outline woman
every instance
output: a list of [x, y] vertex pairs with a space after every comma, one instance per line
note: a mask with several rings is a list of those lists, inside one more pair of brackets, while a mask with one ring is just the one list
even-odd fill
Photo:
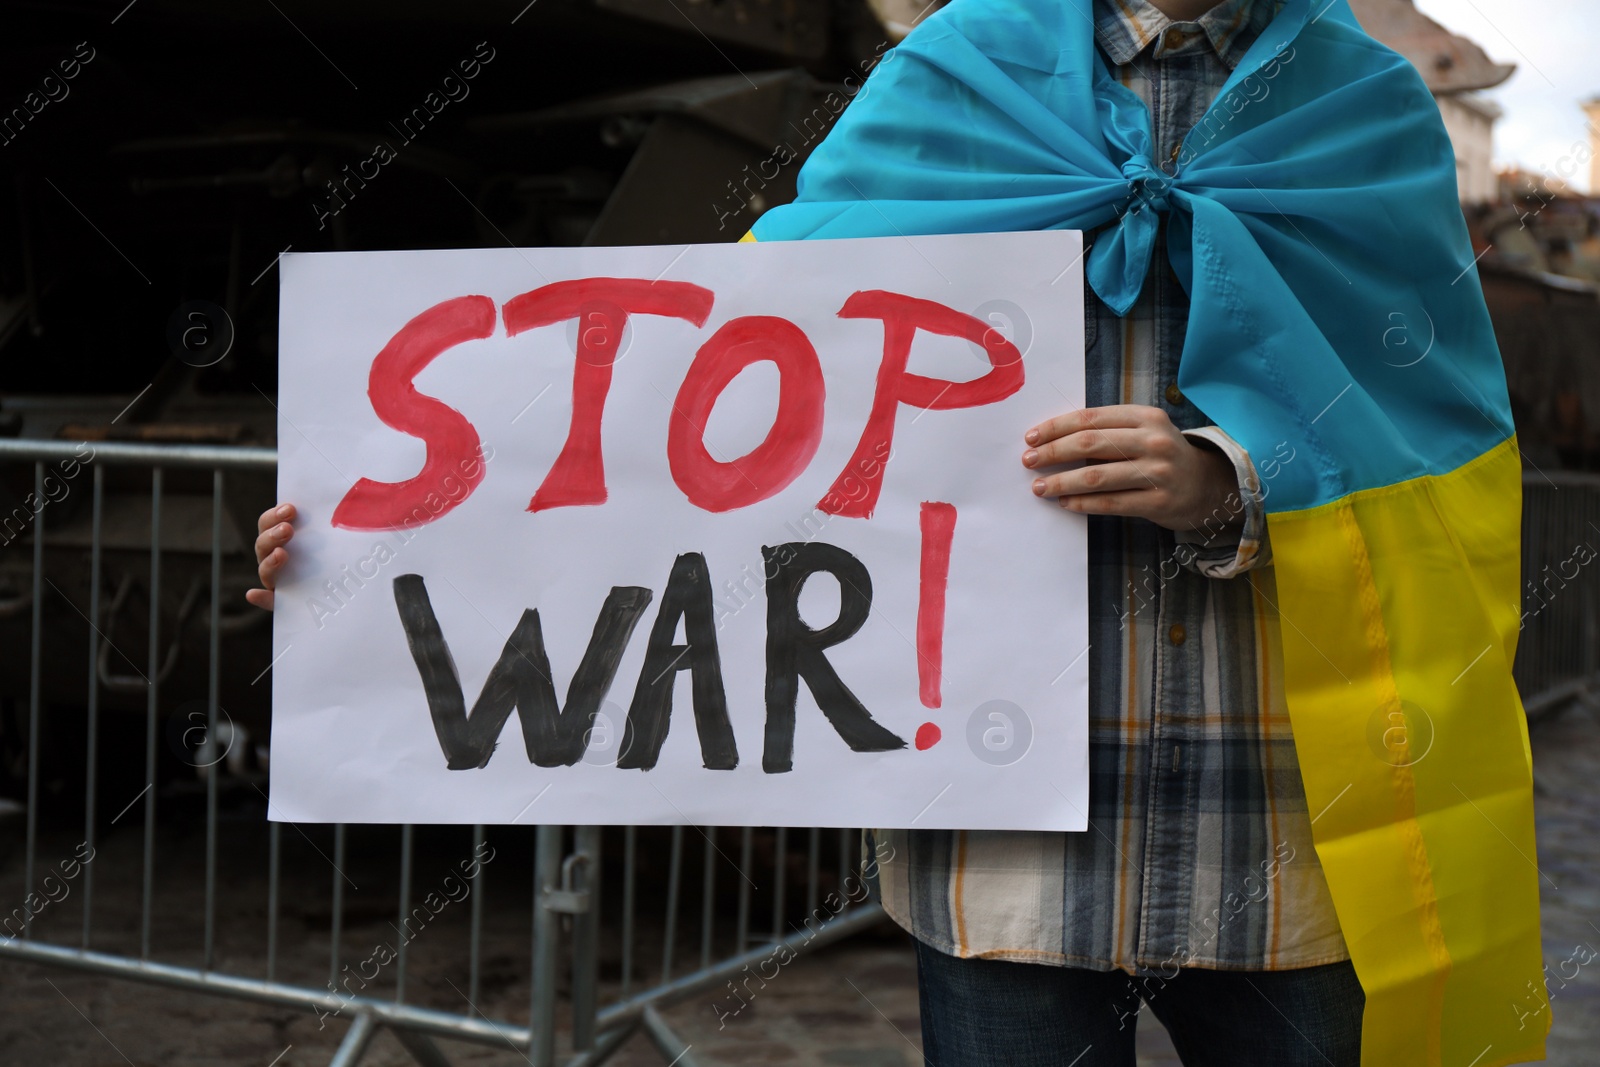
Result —
[[[1343, 0], [958, 0], [925, 20], [884, 62], [801, 172], [796, 202], [767, 212], [746, 239], [773, 240], [1063, 228], [1088, 230], [1087, 407], [1019, 431], [1019, 462], [1038, 473], [1032, 490], [1091, 518], [1090, 831], [1078, 835], [873, 829], [895, 858], [878, 866], [883, 905], [917, 940], [925, 1057], [934, 1064], [1132, 1065], [1135, 1015], [1146, 1003], [1168, 1028], [1186, 1065], [1505, 1064], [1542, 1056], [1542, 1029], [1505, 1010], [1540, 984], [1536, 875], [1503, 850], [1534, 851], [1525, 728], [1509, 673], [1515, 646], [1518, 464], [1502, 374], [1455, 193], [1453, 154], [1430, 95], [1410, 65], [1363, 34]], [[295, 520], [289, 506], [262, 515], [258, 604], [268, 608]], [[1385, 358], [1396, 314], [1433, 325], [1424, 360]]]

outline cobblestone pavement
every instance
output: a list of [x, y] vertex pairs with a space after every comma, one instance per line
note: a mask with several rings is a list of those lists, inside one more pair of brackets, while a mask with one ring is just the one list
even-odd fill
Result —
[[[1600, 959], [1594, 956], [1600, 945], [1600, 711], [1581, 704], [1554, 720], [1537, 726], [1532, 733], [1542, 897], [1542, 930], [1553, 1020], [1548, 1046], [1548, 1062], [1566, 1067], [1587, 1067], [1600, 1061]], [[1588, 966], [1578, 966], [1577, 959], [1590, 958]]]
[[[892, 928], [874, 936], [881, 943], [844, 945], [795, 964], [782, 989], [775, 982], [766, 1004], [757, 996], [747, 1009], [720, 1029], [708, 1003], [683, 1004], [665, 1016], [701, 1062], [724, 1064], [820, 1064], [841, 1067], [922, 1067], [914, 954], [908, 936]], [[1138, 1037], [1140, 1067], [1178, 1067], [1179, 1061], [1161, 1026], [1149, 1012], [1141, 1012]], [[641, 1057], [636, 1067], [653, 1062]]]
[[[201, 998], [72, 972], [0, 963], [0, 1067], [169, 1067], [307, 1067], [328, 1062], [347, 1023], [331, 1019], [323, 1029], [310, 1013]], [[690, 999], [664, 1014], [697, 1061], [706, 1065], [815, 1064], [833, 1067], [918, 1067], [921, 1063], [914, 957], [904, 933], [889, 926], [795, 961], [720, 1029], [713, 994]], [[1585, 966], [1578, 962], [1600, 947], [1600, 713], [1580, 706], [1533, 731], [1545, 943], [1555, 1017], [1548, 1062], [1561, 1067], [1589, 1067], [1600, 1059], [1600, 958]], [[479, 1006], [490, 1018], [527, 1019], [526, 913], [508, 909], [504, 924], [492, 912], [486, 930], [485, 978]], [[137, 952], [137, 836], [106, 841], [95, 891], [97, 945]], [[326, 904], [314, 903], [321, 896], [287, 883], [282, 978], [314, 986], [326, 979]], [[463, 914], [440, 919], [461, 929], [416, 943], [408, 999], [459, 1011], [462, 995], [439, 975], [465, 974]], [[194, 905], [176, 896], [177, 906], [157, 912], [154, 943], [187, 947], [162, 957], [194, 964]], [[1170, 1067], [1179, 1063], [1158, 1023], [1145, 1011], [1140, 1020], [1140, 1065]], [[528, 1062], [516, 1051], [440, 1042], [453, 1064], [516, 1065]], [[230, 894], [219, 916], [219, 929], [259, 925], [258, 884], [251, 891]], [[347, 944], [352, 948], [386, 936], [379, 908], [364, 918], [358, 908], [347, 920]], [[261, 946], [223, 942], [219, 967], [240, 974], [258, 970]], [[664, 1067], [667, 1060], [636, 1035], [611, 1062], [621, 1067]], [[362, 1062], [370, 1067], [399, 1067], [412, 1062], [391, 1036], [383, 1034]], [[46, 914], [40, 930], [50, 940], [74, 943], [79, 912], [66, 906], [53, 923]], [[21, 888], [18, 856], [0, 872], [0, 887], [10, 899]], [[161, 846], [191, 864], [199, 843], [192, 839]], [[67, 856], [75, 838], [41, 842]], [[242, 840], [239, 860], [252, 859], [253, 841]]]

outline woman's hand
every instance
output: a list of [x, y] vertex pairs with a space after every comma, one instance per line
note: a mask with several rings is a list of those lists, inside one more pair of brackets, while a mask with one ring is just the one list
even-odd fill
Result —
[[1133, 404], [1084, 409], [1056, 417], [1029, 430], [1024, 436], [1028, 447], [1021, 460], [1030, 470], [1087, 460], [1080, 469], [1039, 476], [1032, 485], [1035, 495], [1059, 498], [1060, 506], [1079, 513], [1144, 518], [1170, 530], [1186, 532], [1210, 524], [1210, 529], [1242, 522], [1237, 475], [1229, 459], [1220, 452], [1185, 438], [1160, 408]]
[[273, 611], [275, 582], [278, 573], [288, 560], [286, 546], [293, 535], [293, 523], [297, 511], [291, 504], [282, 504], [263, 512], [258, 521], [258, 537], [255, 542], [259, 577], [263, 587], [249, 590], [245, 594], [248, 602], [264, 610]]

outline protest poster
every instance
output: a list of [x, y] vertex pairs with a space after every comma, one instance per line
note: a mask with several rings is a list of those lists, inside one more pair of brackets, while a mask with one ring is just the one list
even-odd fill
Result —
[[1087, 521], [1031, 494], [1022, 433], [1042, 419], [1083, 406], [1082, 234], [1045, 232], [761, 244], [286, 254], [282, 264], [279, 497], [300, 509], [274, 617], [271, 818], [285, 821], [860, 826], [1082, 830], [1087, 813]]

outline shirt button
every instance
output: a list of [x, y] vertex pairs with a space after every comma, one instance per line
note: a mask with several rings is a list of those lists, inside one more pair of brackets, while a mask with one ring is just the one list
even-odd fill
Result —
[[1164, 396], [1168, 403], [1176, 406], [1182, 404], [1185, 398], [1178, 386], [1174, 383], [1167, 386], [1164, 392]]
[[1180, 48], [1185, 42], [1188, 36], [1182, 31], [1174, 27], [1165, 32], [1164, 47], [1170, 50]]
[[1180, 646], [1186, 641], [1186, 629], [1184, 625], [1180, 623], [1172, 626], [1169, 631], [1169, 638], [1171, 643], [1175, 646]]

